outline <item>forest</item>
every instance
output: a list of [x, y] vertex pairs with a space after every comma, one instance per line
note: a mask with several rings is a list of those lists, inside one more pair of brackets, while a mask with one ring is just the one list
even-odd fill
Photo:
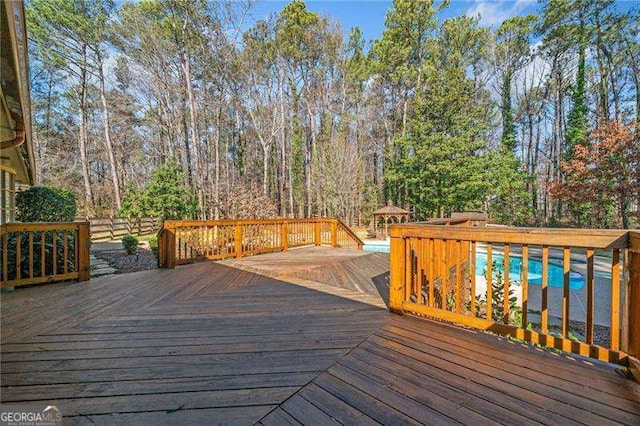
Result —
[[337, 217], [351, 224], [368, 223], [372, 212], [389, 200], [412, 211], [416, 220], [447, 216], [454, 211], [488, 211], [493, 222], [514, 225], [614, 228], [638, 228], [640, 221], [640, 13], [637, 7], [623, 9], [613, 0], [543, 0], [536, 15], [515, 16], [494, 27], [483, 27], [477, 16], [442, 17], [450, 2], [397, 0], [390, 4], [381, 38], [366, 41], [360, 28], [343, 28], [337, 20], [310, 11], [302, 0], [294, 0], [275, 15], [255, 17], [253, 2], [188, 0], [141, 0], [137, 2], [104, 0], [29, 0], [27, 5], [33, 121], [38, 183], [73, 190], [83, 215], [161, 215], [168, 218]]

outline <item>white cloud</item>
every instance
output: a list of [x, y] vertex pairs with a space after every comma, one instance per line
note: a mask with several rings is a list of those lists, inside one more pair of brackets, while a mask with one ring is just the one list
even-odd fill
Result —
[[472, 6], [466, 10], [465, 15], [475, 17], [480, 16], [480, 24], [484, 26], [498, 26], [505, 20], [522, 13], [528, 7], [536, 3], [537, 0], [497, 0], [493, 1], [483, 0], [475, 0]]

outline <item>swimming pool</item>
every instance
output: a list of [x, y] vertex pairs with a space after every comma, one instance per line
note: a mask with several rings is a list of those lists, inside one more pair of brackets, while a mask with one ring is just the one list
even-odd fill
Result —
[[[528, 259], [528, 284], [541, 285], [542, 281], [542, 261], [535, 259]], [[549, 262], [548, 271], [548, 281], [550, 287], [563, 288], [564, 284], [564, 272], [562, 267]], [[509, 276], [511, 281], [521, 282], [522, 265], [522, 261], [521, 257], [511, 255], [509, 265]], [[486, 253], [479, 251], [476, 255], [476, 276], [484, 278], [484, 275], [487, 268], [487, 260]], [[584, 285], [585, 281], [583, 275], [575, 271], [571, 271], [569, 280], [570, 288], [574, 290], [580, 290]], [[380, 244], [364, 244], [363, 250], [371, 252], [375, 252], [390, 253], [390, 245], [382, 243]], [[503, 255], [495, 253], [492, 257], [498, 269], [503, 271], [504, 260]]]
[[390, 245], [386, 244], [364, 244], [363, 246], [363, 250], [366, 251], [373, 252], [390, 253]]
[[[534, 259], [528, 259], [528, 284], [534, 284], [541, 285], [542, 281], [542, 261]], [[548, 282], [550, 287], [562, 288], [564, 285], [564, 272], [562, 267], [549, 263], [548, 268]], [[522, 265], [522, 257], [510, 256], [509, 269], [509, 276], [511, 281], [521, 281]], [[487, 258], [486, 253], [476, 253], [476, 276], [484, 277], [485, 272], [487, 268]], [[584, 285], [585, 281], [583, 275], [574, 271], [570, 271], [569, 284], [570, 288], [574, 290], [580, 290]], [[502, 271], [504, 267], [504, 256], [499, 254], [494, 254], [492, 258], [497, 268]]]

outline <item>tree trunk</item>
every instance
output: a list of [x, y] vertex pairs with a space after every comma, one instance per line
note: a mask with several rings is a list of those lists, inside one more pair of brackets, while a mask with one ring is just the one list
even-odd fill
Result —
[[97, 52], [97, 63], [99, 74], [100, 92], [100, 96], [102, 107], [102, 114], [105, 140], [105, 144], [107, 149], [107, 153], [111, 174], [111, 178], [114, 189], [114, 200], [116, 205], [116, 209], [120, 210], [121, 204], [120, 179], [119, 181], [117, 164], [115, 158], [111, 136], [109, 121], [109, 110], [106, 98], [105, 89], [105, 82], [103, 64], [100, 54]]
[[[83, 64], [80, 71], [80, 102], [79, 109], [80, 121], [79, 144], [81, 167], [85, 190], [85, 200], [89, 209], [93, 208], [94, 204], [94, 200], [91, 185], [89, 167], [87, 155], [87, 119], [86, 115], [87, 101], [86, 87], [87, 79], [87, 71], [85, 66]], [[83, 62], [86, 62], [86, 46], [84, 46], [83, 57]]]
[[181, 54], [182, 64], [182, 68], [184, 75], [185, 83], [188, 99], [189, 115], [192, 144], [193, 144], [193, 156], [195, 173], [194, 178], [198, 200], [200, 215], [204, 215], [203, 189], [200, 144], [200, 139], [198, 127], [195, 100], [191, 78], [190, 59], [185, 51]]

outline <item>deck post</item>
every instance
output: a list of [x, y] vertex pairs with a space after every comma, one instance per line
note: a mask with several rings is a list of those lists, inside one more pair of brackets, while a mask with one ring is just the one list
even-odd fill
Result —
[[90, 278], [90, 226], [88, 222], [78, 224], [77, 232], [76, 236], [77, 252], [76, 265], [78, 273], [78, 281], [88, 281]]
[[629, 235], [630, 244], [627, 253], [628, 257], [627, 261], [628, 265], [627, 291], [628, 299], [626, 303], [628, 311], [626, 315], [628, 319], [627, 334], [627, 352], [632, 356], [636, 358], [640, 358], [640, 232], [630, 232]]
[[331, 222], [331, 247], [335, 248], [338, 244], [337, 241], [337, 220], [333, 219]]
[[176, 264], [176, 243], [175, 228], [171, 227], [169, 228], [165, 228], [164, 236], [165, 244], [165, 257], [166, 255], [165, 266], [166, 268], [171, 269], [175, 268]]
[[314, 224], [314, 240], [315, 246], [320, 246], [321, 244], [321, 228], [322, 224], [321, 220], [317, 220]]
[[405, 266], [406, 259], [405, 252], [406, 248], [404, 239], [399, 236], [394, 236], [392, 232], [390, 240], [390, 271], [389, 286], [390, 290], [389, 299], [389, 307], [391, 312], [398, 314], [403, 314], [402, 307], [404, 291], [405, 276], [406, 264]]
[[287, 251], [288, 249], [289, 243], [288, 238], [289, 234], [288, 229], [288, 221], [285, 220], [282, 224], [281, 227], [281, 240], [283, 251]]
[[238, 259], [242, 257], [242, 225], [238, 223], [236, 223], [235, 228], [234, 239], [234, 243], [236, 258], [239, 258]]

